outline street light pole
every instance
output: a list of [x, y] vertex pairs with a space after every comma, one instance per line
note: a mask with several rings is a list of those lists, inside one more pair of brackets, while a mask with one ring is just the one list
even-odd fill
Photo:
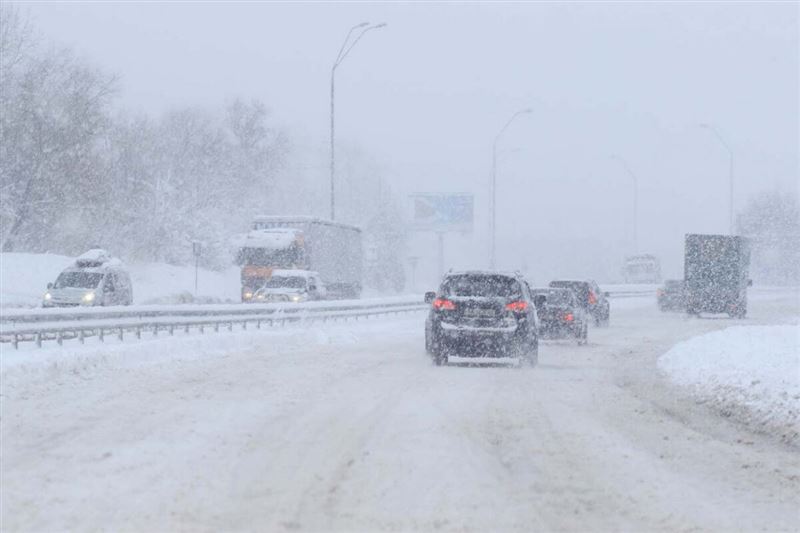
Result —
[[729, 145], [715, 127], [710, 124], [702, 123], [699, 127], [710, 130], [729, 154], [729, 232], [732, 236], [734, 233], [734, 159], [732, 150]]
[[494, 269], [496, 261], [496, 177], [497, 155], [497, 148], [498, 142], [503, 134], [515, 119], [524, 114], [528, 114], [533, 111], [529, 108], [515, 112], [496, 136], [493, 143], [492, 160], [491, 193], [491, 239], [490, 262], [490, 269]]
[[[342, 45], [331, 69], [330, 84], [330, 208], [331, 220], [335, 220], [335, 75], [337, 67], [341, 64], [353, 48], [358, 42], [368, 31], [386, 26], [385, 23], [378, 24], [370, 26], [368, 22], [363, 22], [352, 27], [349, 31]], [[363, 28], [364, 28], [352, 42], [349, 42], [354, 31]]]
[[618, 160], [632, 179], [633, 183], [633, 242], [634, 254], [638, 253], [638, 181], [637, 177], [631, 169], [627, 162], [621, 157], [617, 155], [611, 155], [612, 159]]

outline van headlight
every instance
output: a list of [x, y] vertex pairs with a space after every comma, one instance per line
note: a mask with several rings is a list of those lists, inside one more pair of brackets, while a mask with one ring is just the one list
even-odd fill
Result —
[[305, 298], [303, 295], [295, 294], [296, 295], [292, 295], [290, 298], [292, 302], [300, 302], [306, 299]]
[[51, 293], [47, 292], [46, 292], [43, 297], [43, 298], [45, 301], [49, 301], [53, 298], [52, 297]]
[[82, 301], [86, 303], [90, 303], [94, 301], [96, 296], [94, 292], [90, 290], [90, 292], [85, 293], [82, 298]]

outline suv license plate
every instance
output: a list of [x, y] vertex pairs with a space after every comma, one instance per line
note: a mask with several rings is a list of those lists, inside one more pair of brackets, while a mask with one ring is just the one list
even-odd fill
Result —
[[490, 318], [496, 316], [495, 310], [491, 309], [471, 308], [465, 309], [465, 315], [471, 317], [475, 317]]

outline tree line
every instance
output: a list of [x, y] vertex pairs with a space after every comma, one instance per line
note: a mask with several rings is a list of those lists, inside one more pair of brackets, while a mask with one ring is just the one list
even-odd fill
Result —
[[[246, 230], [256, 214], [299, 214], [324, 216], [322, 196], [327, 189], [320, 166], [305, 161], [322, 154], [294, 152], [290, 137], [273, 124], [267, 106], [261, 101], [236, 99], [214, 109], [191, 107], [170, 110], [157, 117], [121, 113], [114, 107], [122, 89], [118, 78], [80, 58], [70, 49], [54, 47], [41, 39], [18, 8], [5, 4], [0, 9], [0, 220], [3, 251], [50, 252], [74, 255], [99, 245], [128, 260], [183, 264], [191, 260], [192, 240], [204, 243], [203, 264], [221, 268], [231, 263], [231, 237]], [[388, 265], [402, 265], [404, 234], [397, 201], [387, 186], [380, 186], [380, 175], [357, 150], [349, 150], [343, 159], [341, 183], [348, 188], [350, 202], [342, 202], [341, 220], [366, 227], [367, 242], [392, 242], [391, 246], [373, 246], [372, 270]], [[402, 267], [396, 275], [395, 286], [402, 286]]]

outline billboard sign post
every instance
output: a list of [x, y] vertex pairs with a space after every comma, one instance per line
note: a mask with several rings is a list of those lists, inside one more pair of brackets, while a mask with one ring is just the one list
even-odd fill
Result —
[[428, 231], [437, 233], [438, 249], [438, 272], [440, 279], [444, 272], [444, 233], [453, 232], [469, 233], [473, 230], [474, 200], [473, 195], [468, 193], [417, 193], [411, 195], [412, 207], [412, 227], [418, 231]]

